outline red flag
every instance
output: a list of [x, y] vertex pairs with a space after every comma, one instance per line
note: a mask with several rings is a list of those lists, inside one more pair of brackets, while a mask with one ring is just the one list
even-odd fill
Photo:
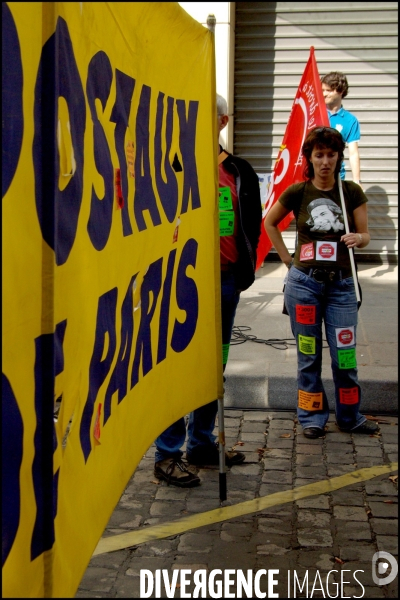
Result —
[[[282, 143], [280, 147], [269, 187], [265, 204], [263, 208], [263, 220], [261, 228], [261, 234], [257, 250], [257, 261], [256, 268], [259, 268], [272, 246], [264, 227], [264, 219], [270, 208], [289, 185], [305, 180], [303, 174], [305, 163], [301, 150], [303, 143], [308, 132], [316, 126], [329, 126], [329, 119], [322, 91], [320, 79], [314, 54], [314, 47], [310, 47], [310, 55], [297, 91]], [[283, 231], [287, 228], [294, 217], [292, 211], [279, 225], [279, 229]]]

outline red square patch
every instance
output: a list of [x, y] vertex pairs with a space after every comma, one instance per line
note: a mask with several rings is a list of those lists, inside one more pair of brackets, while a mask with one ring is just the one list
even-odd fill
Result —
[[296, 322], [303, 324], [311, 324], [309, 325], [315, 324], [316, 320], [316, 306], [310, 305], [296, 305]]

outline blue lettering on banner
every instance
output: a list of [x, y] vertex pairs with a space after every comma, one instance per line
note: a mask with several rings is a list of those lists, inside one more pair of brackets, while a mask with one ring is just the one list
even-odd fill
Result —
[[21, 501], [20, 472], [23, 455], [23, 420], [11, 384], [3, 372], [2, 377], [2, 565], [4, 565], [14, 542], [19, 526]]
[[192, 205], [192, 210], [201, 207], [195, 152], [197, 116], [199, 101], [189, 101], [188, 117], [186, 120], [186, 104], [184, 100], [176, 100], [180, 129], [179, 139], [183, 162], [184, 180], [182, 200], [181, 214], [186, 213], [188, 209], [189, 198], [191, 195]]
[[161, 91], [158, 96], [157, 107], [155, 142], [155, 163], [156, 185], [165, 214], [170, 223], [174, 222], [176, 216], [178, 204], [178, 186], [175, 172], [169, 159], [171, 147], [173, 131], [173, 121], [174, 99], [168, 96], [167, 103], [166, 130], [166, 145], [164, 157], [164, 168], [167, 182], [164, 182], [162, 175], [162, 129], [164, 110], [164, 95]]
[[37, 510], [31, 543], [31, 561], [36, 558], [45, 551], [50, 549], [55, 541], [54, 522], [57, 512], [57, 497], [59, 470], [53, 475], [53, 454], [57, 447], [57, 440], [54, 425], [53, 413], [54, 407], [54, 389], [55, 377], [64, 370], [63, 344], [67, 323], [67, 319], [57, 324], [54, 334], [43, 334], [35, 339], [35, 399], [36, 429], [34, 437], [35, 454], [32, 466], [32, 477]]
[[97, 170], [104, 180], [104, 195], [102, 199], [98, 197], [92, 184], [90, 216], [87, 227], [91, 241], [96, 250], [102, 250], [107, 243], [111, 229], [114, 194], [114, 187], [113, 166], [106, 136], [97, 114], [95, 100], [99, 98], [104, 112], [110, 91], [113, 75], [110, 60], [104, 52], [100, 50], [91, 60], [89, 64], [86, 92], [93, 123], [93, 141], [95, 165]]
[[[60, 16], [57, 21], [56, 31], [43, 46], [35, 88], [33, 158], [35, 181], [35, 197], [37, 213], [43, 238], [55, 253], [57, 266], [66, 263], [76, 236], [77, 226], [83, 191], [84, 137], [86, 118], [86, 103], [67, 24]], [[56, 147], [57, 133], [57, 105], [60, 95], [67, 101], [71, 136], [76, 168], [65, 188], [61, 191], [58, 185], [58, 176], [60, 169], [60, 158]]]
[[110, 121], [116, 123], [115, 132], [115, 146], [120, 166], [122, 191], [124, 202], [121, 212], [122, 213], [123, 235], [127, 236], [132, 234], [132, 228], [129, 217], [128, 206], [128, 188], [127, 165], [125, 149], [125, 135], [128, 127], [132, 98], [135, 85], [135, 80], [131, 77], [116, 69], [116, 100], [111, 114]]
[[[115, 323], [117, 298], [118, 292], [116, 287], [103, 294], [99, 299], [94, 348], [89, 369], [89, 391], [83, 411], [80, 429], [80, 439], [83, 452], [86, 462], [91, 451], [90, 428], [95, 402], [98, 392], [108, 373], [114, 356], [116, 345], [116, 332]], [[103, 352], [105, 347], [107, 347], [107, 353], [102, 361]]]
[[135, 218], [139, 231], [144, 231], [147, 227], [143, 215], [143, 210], [148, 210], [154, 226], [161, 225], [161, 220], [153, 188], [150, 167], [149, 142], [149, 129], [150, 109], [151, 89], [148, 85], [143, 85], [140, 98], [136, 122], [136, 142], [135, 173], [136, 187], [135, 185], [134, 208]]
[[182, 323], [175, 319], [175, 322], [171, 342], [171, 346], [175, 352], [181, 352], [186, 349], [193, 337], [197, 324], [199, 303], [198, 300], [198, 293], [196, 284], [194, 280], [186, 275], [187, 266], [196, 266], [196, 262], [198, 245], [197, 241], [193, 239], [189, 239], [183, 249], [178, 269], [176, 285], [176, 291], [177, 303], [180, 309], [186, 311], [186, 320]]
[[[173, 277], [176, 254], [175, 248], [169, 254], [164, 282], [162, 282], [162, 272], [163, 258], [154, 261], [144, 275], [140, 291], [140, 321], [135, 342], [133, 338], [134, 331], [133, 314], [133, 285], [138, 273], [131, 278], [121, 309], [121, 338], [118, 357], [105, 394], [103, 425], [108, 421], [112, 413], [111, 407], [113, 395], [118, 391], [118, 404], [127, 396], [128, 370], [132, 348], [135, 344], [135, 351], [130, 380], [130, 390], [140, 382], [140, 364], [143, 378], [153, 369], [153, 351], [151, 341], [151, 332], [153, 319], [163, 283], [160, 311], [157, 357], [157, 364], [164, 360], [167, 354], [168, 326]], [[117, 289], [114, 288], [99, 298], [94, 346], [89, 369], [89, 389], [80, 424], [80, 443], [86, 463], [92, 450], [91, 435], [91, 427], [95, 404], [99, 391], [110, 370], [116, 350], [116, 323]], [[194, 279], [186, 275], [187, 268], [196, 266], [198, 243], [193, 239], [189, 239], [184, 246], [178, 265], [175, 286], [175, 296], [178, 307], [186, 313], [186, 319], [182, 322], [175, 320], [170, 345], [174, 352], [183, 352], [193, 338], [197, 326], [199, 303], [196, 283]], [[106, 356], [102, 359], [105, 349], [107, 349]]]
[[103, 423], [105, 424], [111, 414], [111, 403], [113, 394], [118, 391], [118, 403], [121, 402], [127, 393], [128, 368], [130, 360], [133, 335], [134, 330], [133, 313], [133, 287], [137, 274], [131, 280], [122, 306], [121, 315], [122, 319], [121, 328], [121, 340], [117, 362], [109, 382], [106, 393], [104, 403], [104, 418]]
[[17, 168], [22, 145], [24, 121], [22, 100], [23, 74], [21, 52], [17, 31], [13, 17], [6, 2], [2, 2], [2, 123], [2, 198], [6, 194], [13, 179]]

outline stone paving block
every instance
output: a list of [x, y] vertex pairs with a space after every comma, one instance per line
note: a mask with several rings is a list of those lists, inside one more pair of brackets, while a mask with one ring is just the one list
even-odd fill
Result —
[[323, 450], [323, 445], [309, 445], [305, 443], [299, 444], [297, 438], [297, 442], [296, 451], [297, 455], [313, 455], [322, 456]]
[[242, 464], [231, 467], [231, 471], [232, 475], [238, 475], [255, 477], [262, 472], [262, 464], [250, 464], [242, 463]]
[[377, 482], [373, 481], [366, 481], [365, 484], [365, 488], [367, 495], [397, 496], [398, 492], [395, 485], [390, 481], [381, 481]]
[[292, 484], [293, 479], [293, 475], [291, 472], [279, 471], [270, 470], [266, 470], [263, 474], [262, 479], [262, 483], [271, 483]]
[[328, 497], [324, 495], [319, 495], [321, 496], [316, 496], [302, 499], [296, 501], [296, 505], [297, 505], [299, 509], [307, 509], [326, 510], [330, 510], [329, 499]]
[[335, 522], [335, 529], [336, 533], [335, 538], [335, 542], [340, 544], [347, 540], [361, 540], [372, 541], [372, 536], [371, 529], [369, 523], [366, 523], [358, 521], [342, 521], [338, 519]]
[[390, 535], [394, 536], [398, 536], [398, 519], [372, 518], [370, 521], [371, 527], [375, 534], [380, 535], [386, 536]]
[[243, 418], [244, 422], [252, 421], [256, 421], [260, 422], [267, 423], [271, 417], [271, 414], [269, 413], [258, 411], [249, 411], [244, 413]]
[[291, 469], [291, 462], [290, 460], [282, 459], [272, 459], [266, 458], [268, 459], [264, 459], [264, 470], [275, 470], [290, 471]]
[[296, 466], [296, 477], [306, 479], [318, 480], [325, 477], [326, 471], [324, 465], [314, 466], [310, 467], [302, 466]]
[[174, 555], [171, 553], [175, 553], [177, 545], [177, 540], [162, 539], [160, 540], [155, 540], [138, 546], [135, 551], [136, 556], [165, 557], [168, 555]]
[[266, 441], [266, 445], [268, 449], [292, 449], [294, 444], [294, 440], [290, 439], [279, 439], [281, 438], [270, 439], [267, 437]]
[[121, 550], [113, 552], [101, 554], [92, 557], [90, 562], [90, 566], [95, 567], [103, 567], [111, 569], [116, 570], [120, 569], [122, 565], [125, 561], [129, 555], [129, 550]]
[[357, 446], [356, 451], [357, 457], [363, 456], [376, 457], [382, 458], [382, 451], [380, 447], [362, 446]]
[[355, 561], [359, 562], [368, 563], [368, 567], [370, 570], [372, 562], [372, 558], [376, 550], [375, 546], [372, 544], [365, 544], [363, 545], [354, 543], [350, 545], [346, 544], [340, 548], [340, 558], [346, 562], [351, 561]]
[[336, 454], [342, 456], [348, 454], [352, 455], [354, 451], [352, 443], [344, 443], [332, 442], [327, 438], [326, 445], [326, 452], [327, 456], [332, 454]]
[[267, 425], [264, 423], [257, 422], [253, 421], [247, 421], [243, 423], [242, 430], [241, 428], [242, 433], [262, 433], [262, 434], [266, 432]]
[[240, 441], [246, 442], [250, 442], [255, 443], [261, 446], [265, 445], [265, 441], [266, 439], [265, 434], [261, 433], [243, 433], [243, 431], [240, 435]]
[[350, 506], [334, 506], [333, 510], [335, 519], [339, 520], [343, 520], [348, 522], [351, 521], [362, 521], [367, 522], [368, 518], [366, 511], [364, 507]]
[[281, 420], [283, 419], [287, 420], [294, 421], [297, 417], [296, 413], [289, 412], [285, 412], [281, 411], [283, 412], [268, 412], [270, 421], [274, 420], [275, 419]]
[[298, 543], [302, 546], [307, 547], [324, 547], [328, 548], [333, 546], [333, 541], [330, 530], [326, 529], [317, 529], [313, 527], [309, 527], [305, 528], [299, 528], [297, 532]]
[[80, 586], [81, 590], [90, 590], [93, 592], [110, 592], [117, 576], [117, 570], [103, 567], [94, 567], [89, 565], [81, 581]]
[[379, 551], [385, 551], [395, 556], [398, 556], [398, 538], [394, 536], [377, 535], [376, 540]]
[[379, 457], [378, 457], [357, 456], [357, 467], [361, 469], [362, 468], [374, 466], [378, 466], [383, 464], [383, 459]]
[[258, 532], [269, 534], [290, 535], [292, 532], [292, 526], [291, 521], [270, 517], [271, 518], [262, 517], [258, 517]]
[[335, 557], [334, 553], [330, 547], [326, 548], [317, 550], [302, 549], [298, 556], [298, 564], [304, 567], [313, 567], [321, 571], [329, 571], [336, 568]]
[[262, 484], [260, 487], [259, 493], [260, 497], [262, 497], [270, 495], [276, 493], [285, 491], [293, 489], [291, 485], [279, 484], [274, 484], [270, 483], [272, 484]]
[[257, 546], [257, 554], [259, 555], [274, 556], [280, 556], [285, 554], [290, 551], [289, 550], [289, 549], [282, 546], [279, 546], [275, 544], [263, 544], [265, 545], [261, 545]]
[[330, 454], [327, 452], [326, 458], [328, 465], [333, 465], [337, 466], [346, 465], [354, 465], [356, 460], [353, 455], [354, 454], [341, 454], [333, 453], [335, 454]]
[[296, 437], [296, 441], [298, 445], [318, 446], [322, 446], [324, 438], [320, 437], [321, 438], [311, 439], [307, 438], [302, 435], [302, 433], [298, 433]]
[[178, 488], [174, 486], [169, 486], [163, 485], [158, 488], [155, 496], [156, 500], [185, 500], [188, 494], [189, 490], [184, 488]]
[[245, 477], [241, 475], [235, 475], [228, 472], [227, 479], [227, 486], [228, 490], [236, 491], [239, 490], [253, 490], [253, 491], [257, 489], [259, 484], [255, 478], [249, 477]]
[[331, 492], [332, 503], [333, 505], [354, 506], [364, 506], [364, 501], [362, 491], [356, 492], [350, 491], [346, 488], [337, 490]]
[[162, 516], [169, 516], [173, 518], [178, 516], [182, 511], [186, 509], [186, 505], [184, 501], [173, 501], [161, 500], [157, 500], [153, 502], [150, 508], [150, 515], [155, 517]]
[[281, 430], [285, 432], [288, 431], [293, 431], [294, 425], [292, 421], [290, 420], [276, 419], [270, 420], [269, 429], [271, 431], [277, 430]]
[[388, 461], [394, 463], [398, 462], [398, 455], [397, 453], [395, 454], [388, 453], [387, 456]]
[[211, 552], [213, 546], [212, 539], [207, 535], [196, 533], [185, 533], [180, 536], [178, 547], [177, 551], [184, 554], [189, 553], [195, 553], [206, 554]]
[[264, 460], [277, 459], [291, 459], [292, 457], [292, 451], [291, 449], [281, 448], [276, 448], [272, 449], [266, 449], [263, 456]]
[[335, 464], [329, 464], [327, 467], [327, 472], [329, 477], [337, 477], [342, 475], [353, 471], [357, 468], [355, 464], [341, 464], [343, 465]]
[[373, 436], [359, 435], [361, 436], [353, 436], [353, 438], [354, 446], [357, 448], [362, 446], [366, 446], [380, 448], [381, 446], [381, 438], [382, 437], [378, 436], [377, 437]]
[[338, 431], [339, 432], [328, 432], [327, 437], [327, 441], [332, 442], [343, 443], [341, 444], [351, 443], [351, 437], [349, 433], [342, 432]]
[[398, 514], [398, 504], [390, 504], [382, 502], [374, 502], [368, 501], [369, 506], [373, 517], [390, 518], [390, 519], [397, 518]]
[[304, 454], [296, 454], [296, 467], [320, 467], [323, 463], [323, 458], [321, 454], [310, 454], [312, 455]]
[[398, 436], [397, 432], [392, 432], [394, 433], [385, 433], [381, 434], [380, 440], [385, 444], [388, 443], [394, 444], [398, 444]]
[[270, 427], [268, 431], [268, 436], [267, 434], [268, 439], [272, 441], [284, 439], [286, 440], [290, 439], [294, 439], [294, 434], [293, 430], [287, 430], [283, 431], [279, 430], [275, 430]]
[[328, 529], [330, 526], [331, 517], [330, 514], [316, 510], [311, 510], [299, 509], [297, 517], [298, 524], [300, 528], [314, 527], [319, 528], [323, 528]]
[[398, 444], [394, 444], [384, 443], [384, 450], [386, 454], [392, 453], [398, 455]]
[[219, 492], [217, 492], [214, 497], [204, 498], [196, 498], [192, 497], [187, 500], [186, 505], [186, 511], [189, 513], [200, 513], [215, 509], [220, 507]]

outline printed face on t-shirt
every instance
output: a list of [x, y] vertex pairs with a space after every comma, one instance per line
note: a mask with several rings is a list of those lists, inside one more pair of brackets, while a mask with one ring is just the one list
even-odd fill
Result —
[[[327, 232], [331, 230], [337, 232], [344, 229], [344, 225], [339, 221], [339, 215], [334, 213], [329, 206], [325, 205], [317, 205], [311, 212], [311, 218], [306, 223], [312, 225], [310, 231], [320, 231]], [[341, 213], [340, 209], [337, 210]]]

